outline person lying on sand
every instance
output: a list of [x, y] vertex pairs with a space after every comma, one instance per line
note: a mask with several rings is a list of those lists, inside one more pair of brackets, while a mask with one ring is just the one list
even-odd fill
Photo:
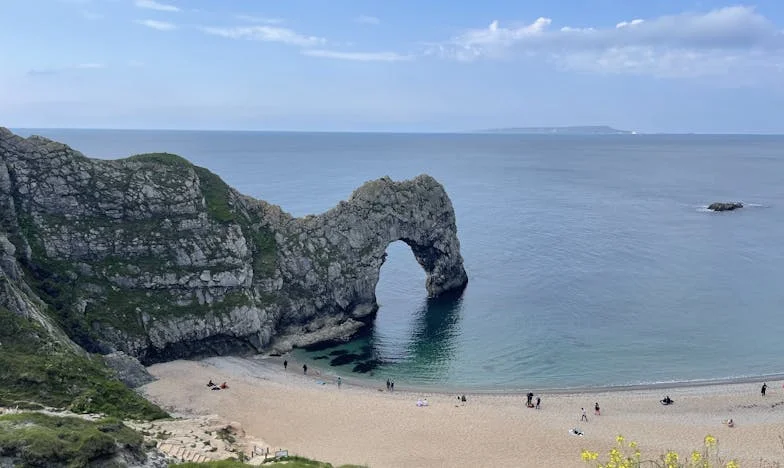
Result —
[[226, 382], [223, 382], [220, 386], [221, 389], [227, 389], [229, 388]]
[[207, 385], [207, 387], [214, 387], [215, 385], [211, 379], [210, 379]]

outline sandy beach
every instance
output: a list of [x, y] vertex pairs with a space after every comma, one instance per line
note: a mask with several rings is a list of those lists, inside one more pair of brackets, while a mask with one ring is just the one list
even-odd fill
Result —
[[[616, 444], [615, 437], [621, 433], [628, 441], [637, 441], [644, 456], [652, 457], [671, 449], [686, 457], [695, 449], [701, 449], [706, 434], [717, 437], [721, 454], [748, 467], [772, 467], [784, 462], [784, 389], [781, 382], [768, 381], [767, 397], [760, 396], [761, 382], [685, 387], [576, 393], [538, 394], [542, 401], [540, 410], [525, 407], [525, 395], [467, 394], [467, 403], [461, 403], [455, 394], [409, 391], [399, 383], [393, 393], [387, 392], [381, 378], [376, 389], [365, 382], [344, 379], [339, 389], [335, 377], [312, 370], [304, 377], [300, 364], [289, 358], [288, 371], [283, 371], [282, 358], [250, 359], [223, 357], [196, 361], [177, 361], [151, 366], [148, 370], [160, 380], [142, 387], [147, 396], [176, 415], [216, 415], [240, 423], [247, 433], [267, 442], [272, 450], [283, 448], [292, 453], [337, 464], [347, 463], [366, 464], [374, 468], [395, 467], [465, 467], [504, 466], [585, 467], [580, 455], [582, 449], [597, 451], [604, 456]], [[229, 383], [229, 390], [209, 391], [205, 384], [210, 380]], [[668, 394], [676, 403], [665, 407], [658, 401]], [[568, 430], [579, 426], [584, 436], [571, 435]], [[588, 422], [580, 422], [582, 407], [587, 411]], [[427, 398], [428, 407], [417, 407], [416, 401]], [[600, 416], [593, 414], [596, 401], [602, 407]], [[733, 429], [722, 423], [731, 417], [735, 423]]]

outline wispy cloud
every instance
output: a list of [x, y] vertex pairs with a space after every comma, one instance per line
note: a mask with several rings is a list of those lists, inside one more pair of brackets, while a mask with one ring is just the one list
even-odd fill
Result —
[[207, 27], [202, 29], [205, 33], [233, 39], [241, 39], [254, 40], [266, 42], [273, 42], [302, 47], [312, 47], [326, 44], [327, 42], [325, 38], [300, 34], [288, 28], [272, 26], [240, 26], [227, 28]]
[[362, 24], [377, 25], [381, 23], [380, 19], [374, 16], [366, 15], [361, 15], [355, 18], [355, 22]]
[[285, 21], [281, 18], [277, 18], [265, 17], [253, 15], [234, 15], [237, 20], [251, 23], [270, 24], [281, 24]]
[[104, 15], [96, 12], [85, 10], [81, 13], [83, 17], [84, 18], [88, 20], [93, 21], [99, 20], [104, 18]]
[[543, 16], [531, 23], [513, 27], [503, 27], [499, 21], [493, 21], [487, 28], [468, 30], [446, 42], [430, 45], [428, 53], [463, 61], [473, 61], [483, 59], [513, 59], [519, 57], [543, 57], [565, 68], [591, 72], [649, 74], [660, 76], [699, 76], [725, 74], [731, 70], [739, 71], [749, 66], [774, 68], [784, 62], [784, 36], [773, 23], [750, 7], [734, 6], [701, 13], [690, 13], [646, 19], [637, 18], [607, 27], [576, 28], [567, 26], [552, 29], [552, 19]]
[[159, 11], [174, 12], [179, 12], [180, 8], [176, 6], [168, 4], [161, 3], [154, 0], [135, 0], [135, 6], [142, 8], [155, 10]]
[[27, 72], [27, 76], [39, 76], [56, 75], [65, 72], [79, 70], [99, 70], [107, 68], [106, 65], [99, 63], [86, 62], [77, 64], [58, 67], [38, 68], [32, 69]]
[[394, 62], [411, 60], [413, 56], [403, 55], [393, 52], [348, 52], [319, 49], [304, 49], [301, 53], [306, 56], [353, 61], [376, 62]]
[[148, 20], [136, 20], [135, 23], [157, 30], [162, 31], [171, 31], [177, 29], [178, 27], [177, 25], [169, 22], [154, 20], [146, 19]]
[[102, 69], [106, 68], [106, 66], [102, 64], [98, 63], [82, 63], [74, 66], [73, 68], [78, 69]]

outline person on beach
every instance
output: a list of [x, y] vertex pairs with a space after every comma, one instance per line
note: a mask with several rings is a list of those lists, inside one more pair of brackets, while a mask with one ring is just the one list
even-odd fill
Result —
[[530, 391], [527, 395], [527, 402], [526, 404], [528, 408], [533, 407], [532, 399], [533, 399], [534, 394], [531, 392]]
[[287, 360], [284, 360], [283, 364], [284, 368], [284, 372], [287, 368], [288, 363]]
[[595, 405], [595, 415], [599, 416], [600, 414], [600, 408], [598, 402], [596, 402]]
[[581, 419], [579, 420], [583, 421], [588, 422], [588, 420], [585, 408], [581, 408], [582, 413], [581, 415]]
[[765, 383], [764, 382], [761, 388], [761, 394], [763, 397], [767, 395], [766, 394], [767, 384]]
[[540, 409], [541, 398], [539, 397], [537, 397], [536, 402], [535, 409]]
[[390, 379], [387, 379], [386, 383], [386, 387], [389, 392], [390, 389]]
[[390, 391], [394, 391], [394, 381], [391, 381], [390, 384]]
[[307, 375], [307, 370], [308, 368], [306, 364], [303, 364], [303, 374], [306, 375]]
[[337, 381], [337, 385], [340, 390], [342, 384], [342, 380], [341, 377], [338, 377]]

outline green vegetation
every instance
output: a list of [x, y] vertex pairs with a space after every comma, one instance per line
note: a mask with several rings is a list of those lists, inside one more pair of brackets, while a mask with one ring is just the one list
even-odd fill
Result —
[[174, 166], [191, 167], [192, 165], [188, 160], [178, 155], [167, 153], [146, 153], [132, 156], [124, 159], [124, 161], [135, 162], [158, 164], [161, 164], [169, 166]]
[[682, 457], [676, 452], [670, 450], [655, 459], [643, 459], [641, 452], [636, 442], [627, 442], [622, 435], [617, 435], [616, 440], [617, 445], [610, 450], [605, 463], [599, 462], [599, 453], [584, 449], [581, 454], [582, 460], [588, 464], [600, 468], [640, 468], [644, 467], [661, 468], [739, 468], [739, 464], [734, 460], [727, 461], [719, 455], [718, 442], [716, 438], [710, 435], [705, 436], [702, 449], [692, 451], [689, 455]]
[[229, 187], [219, 176], [204, 168], [193, 166], [200, 180], [200, 187], [206, 203], [208, 213], [215, 219], [220, 222], [225, 223], [236, 221], [236, 217], [229, 203]]
[[78, 354], [60, 343], [54, 342], [52, 336], [38, 324], [29, 319], [20, 317], [5, 309], [0, 307], [0, 383], [0, 405], [7, 406], [32, 403], [59, 408], [68, 408], [76, 412], [105, 414], [120, 417], [149, 420], [164, 418], [168, 416], [164, 411], [138, 395], [115, 378], [99, 357]]
[[226, 460], [214, 462], [173, 464], [169, 467], [186, 468], [247, 468], [260, 466], [264, 468], [358, 468], [367, 468], [360, 465], [342, 465], [335, 467], [332, 464], [308, 459], [303, 457], [294, 456], [290, 456], [259, 465], [249, 465], [236, 460]]
[[21, 459], [21, 466], [41, 466], [64, 465], [76, 467], [86, 466], [93, 462], [112, 459], [121, 449], [142, 457], [143, 439], [141, 435], [114, 419], [105, 419], [93, 422], [74, 417], [62, 417], [36, 413], [20, 413], [0, 416], [0, 456], [15, 457]]
[[250, 231], [250, 237], [254, 254], [253, 269], [255, 274], [261, 277], [268, 277], [273, 275], [277, 267], [277, 245], [274, 233], [264, 227], [256, 229], [246, 229], [245, 232]]

